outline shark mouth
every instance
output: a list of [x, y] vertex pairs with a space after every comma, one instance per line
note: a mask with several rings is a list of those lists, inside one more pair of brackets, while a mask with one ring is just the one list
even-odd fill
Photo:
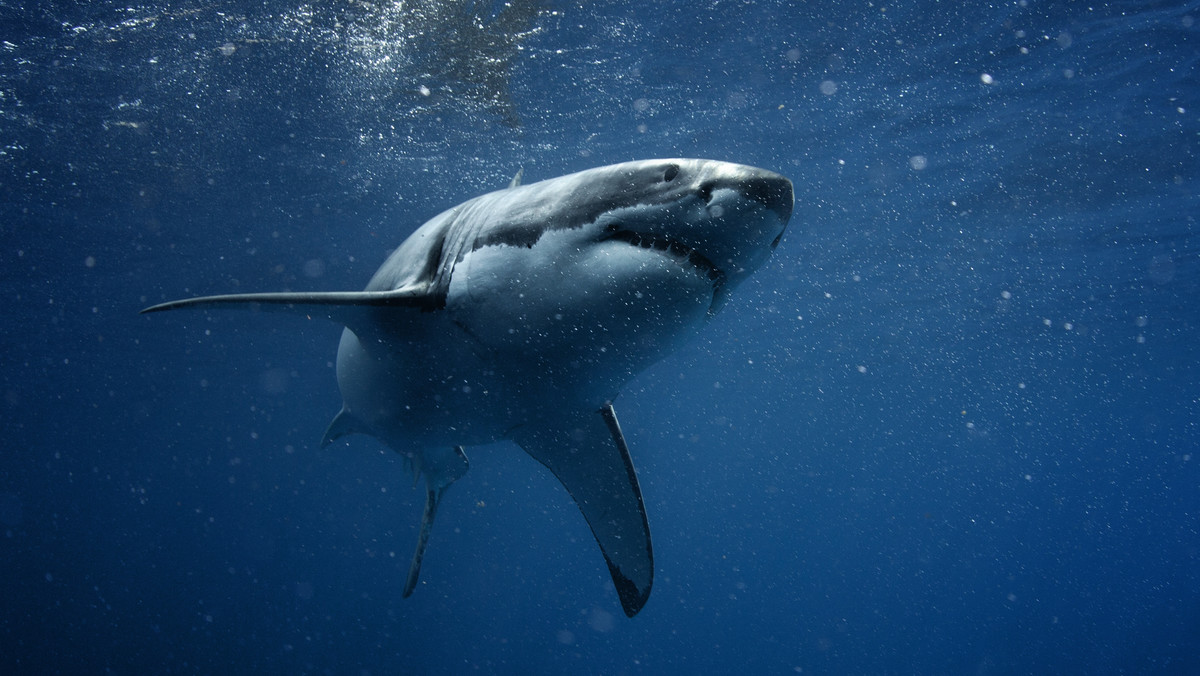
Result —
[[693, 269], [714, 284], [714, 290], [719, 290], [725, 281], [726, 275], [707, 257], [698, 251], [679, 242], [665, 238], [641, 234], [628, 230], [613, 229], [604, 239], [621, 241], [644, 249], [657, 250], [687, 267]]

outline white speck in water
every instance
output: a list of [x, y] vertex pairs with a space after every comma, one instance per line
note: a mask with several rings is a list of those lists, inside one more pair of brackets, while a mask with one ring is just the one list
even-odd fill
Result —
[[309, 278], [317, 278], [322, 277], [325, 271], [325, 266], [324, 262], [318, 259], [311, 259], [304, 264], [303, 269], [304, 275]]

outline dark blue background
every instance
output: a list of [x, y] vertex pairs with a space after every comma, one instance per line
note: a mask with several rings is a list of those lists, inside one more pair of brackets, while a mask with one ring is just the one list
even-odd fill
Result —
[[[1200, 3], [629, 2], [589, 3], [409, 3], [407, 10], [353, 3], [231, 3], [0, 5], [0, 297], [4, 301], [0, 466], [0, 669], [6, 673], [667, 673], [1200, 673], [1200, 334]], [[596, 165], [652, 156], [703, 156], [765, 166], [792, 177], [798, 194], [792, 226], [776, 254], [697, 341], [632, 382], [616, 403], [638, 467], [656, 541], [656, 587], [637, 618], [623, 618], [598, 549], [564, 489], [513, 445], [469, 449], [473, 468], [446, 497], [416, 595], [399, 599], [423, 500], [396, 457], [365, 436], [321, 452], [315, 446], [339, 402], [332, 365], [339, 327], [299, 319], [231, 312], [138, 317], [141, 306], [197, 293], [360, 289], [391, 248], [440, 209], [504, 184], [522, 166], [528, 182]]]

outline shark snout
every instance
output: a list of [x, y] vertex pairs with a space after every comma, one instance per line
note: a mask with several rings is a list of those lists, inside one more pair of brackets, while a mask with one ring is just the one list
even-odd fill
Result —
[[794, 205], [794, 194], [792, 182], [783, 176], [772, 172], [761, 171], [759, 175], [747, 180], [741, 188], [741, 192], [748, 198], [761, 203], [778, 215], [781, 225], [785, 224], [789, 221]]
[[777, 215], [781, 225], [786, 225], [790, 218], [794, 203], [794, 195], [792, 182], [782, 175], [766, 170], [735, 165], [735, 171], [701, 181], [696, 188], [696, 194], [702, 202], [710, 205], [717, 189], [732, 189], [747, 199], [761, 204]]

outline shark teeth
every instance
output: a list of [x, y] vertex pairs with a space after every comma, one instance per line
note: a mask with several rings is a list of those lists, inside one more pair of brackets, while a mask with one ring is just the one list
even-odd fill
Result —
[[700, 272], [716, 285], [723, 282], [726, 275], [711, 260], [695, 249], [677, 241], [634, 232], [629, 230], [612, 229], [604, 239], [623, 241], [633, 246], [660, 251], [679, 261], [685, 262]]

